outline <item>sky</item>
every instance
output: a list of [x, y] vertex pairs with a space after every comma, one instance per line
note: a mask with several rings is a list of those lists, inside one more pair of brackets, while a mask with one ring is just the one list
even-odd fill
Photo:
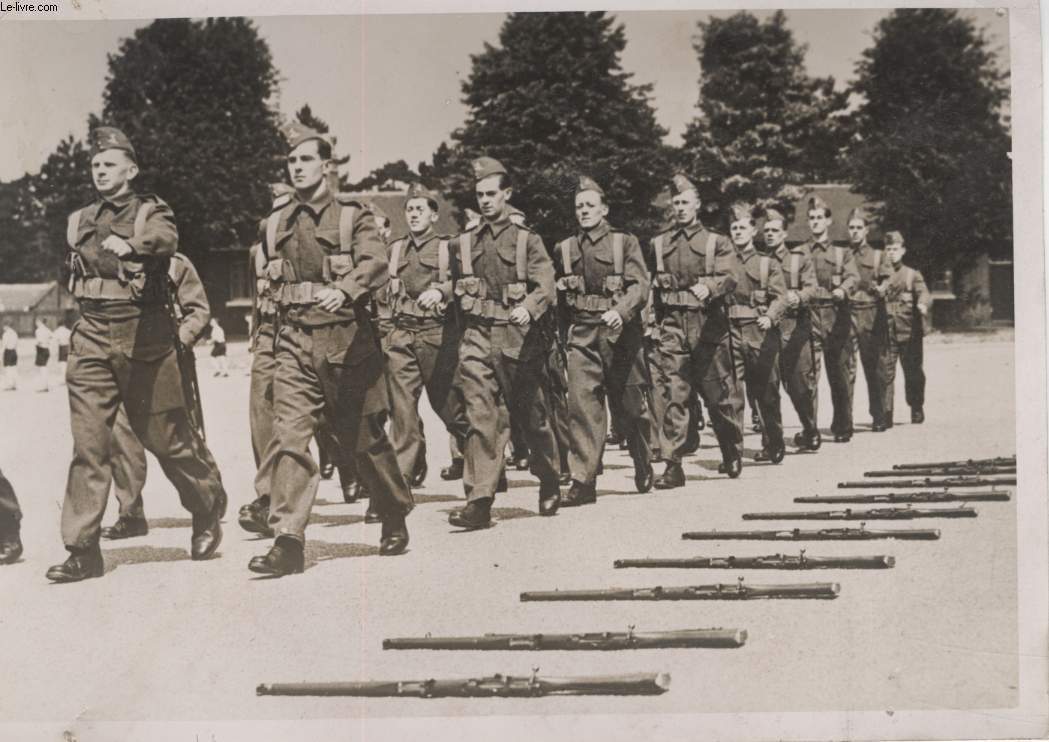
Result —
[[[497, 44], [504, 13], [331, 16], [272, 16], [253, 19], [270, 48], [282, 79], [278, 107], [288, 117], [305, 103], [332, 126], [341, 153], [352, 155], [347, 174], [355, 181], [386, 162], [404, 158], [412, 168], [429, 156], [465, 119], [466, 109], [461, 102], [461, 84], [470, 72], [470, 55], [482, 52], [485, 43]], [[68, 135], [85, 136], [87, 114], [100, 111], [109, 55], [117, 52], [120, 42], [149, 21], [139, 20], [26, 22], [0, 17], [0, 180], [7, 181], [37, 170], [59, 141]], [[697, 21], [736, 11], [616, 11], [615, 15], [624, 26], [628, 42], [621, 61], [636, 83], [652, 83], [658, 121], [669, 131], [668, 142], [675, 145], [697, 111], [699, 66], [692, 44]], [[809, 45], [806, 62], [809, 74], [834, 77], [840, 88], [850, 80], [861, 51], [870, 45], [872, 30], [888, 9], [789, 10], [787, 19], [797, 41]], [[965, 10], [987, 34], [1008, 65], [1008, 16], [986, 8]], [[774, 11], [755, 11], [762, 18]]]

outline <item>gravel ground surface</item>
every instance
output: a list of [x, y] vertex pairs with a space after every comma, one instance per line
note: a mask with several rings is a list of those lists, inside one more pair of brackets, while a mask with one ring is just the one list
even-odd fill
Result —
[[[511, 473], [511, 491], [496, 502], [496, 527], [477, 533], [454, 532], [445, 517], [462, 500], [461, 484], [441, 482], [437, 472], [448, 460], [446, 434], [426, 409], [430, 474], [410, 521], [410, 552], [393, 560], [377, 557], [379, 526], [363, 524], [364, 504], [344, 505], [336, 482], [323, 482], [308, 535], [306, 573], [278, 580], [255, 579], [245, 566], [269, 544], [240, 531], [232, 515], [253, 496], [244, 345], [232, 346], [239, 367], [230, 378], [212, 379], [204, 351], [198, 351], [209, 438], [232, 500], [219, 557], [201, 564], [189, 560], [190, 519], [152, 458], [145, 496], [149, 535], [104, 545], [106, 577], [71, 585], [50, 585], [43, 576], [47, 566], [65, 558], [57, 528], [71, 444], [64, 388], [41, 394], [24, 389], [0, 395], [0, 466], [13, 483], [24, 508], [24, 560], [0, 571], [0, 721], [217, 720], [556, 714], [1005, 708], [1017, 700], [1016, 511], [1013, 503], [977, 503], [978, 519], [869, 523], [868, 527], [937, 527], [944, 533], [937, 542], [692, 542], [680, 540], [682, 530], [774, 527], [740, 520], [743, 512], [819, 508], [792, 504], [796, 495], [833, 494], [839, 481], [900, 462], [1006, 455], [1014, 452], [1014, 348], [1010, 342], [931, 343], [925, 356], [929, 385], [925, 425], [911, 426], [898, 377], [896, 428], [883, 434], [871, 434], [861, 370], [854, 409], [860, 430], [849, 445], [826, 443], [818, 454], [789, 454], [781, 466], [748, 464], [736, 482], [717, 476], [714, 437], [704, 432], [702, 449], [687, 461], [688, 485], [668, 493], [634, 494], [628, 454], [610, 450], [597, 504], [537, 518], [537, 487], [526, 473]], [[612, 561], [621, 557], [796, 553], [803, 545], [810, 555], [889, 554], [898, 559], [894, 570], [746, 571], [747, 583], [839, 582], [842, 590], [837, 600], [563, 603], [521, 603], [522, 590], [731, 583], [743, 572], [720, 570], [613, 570]], [[550, 676], [661, 671], [672, 675], [671, 690], [660, 697], [433, 700], [256, 697], [257, 683], [528, 674], [534, 666]], [[741, 649], [689, 649], [610, 652], [383, 652], [382, 638], [399, 636], [623, 630], [632, 625], [641, 630], [723, 627], [746, 628], [750, 638]], [[788, 439], [798, 423], [784, 394]], [[821, 386], [821, 420], [830, 418], [829, 392]], [[745, 441], [751, 454], [761, 443], [755, 433]], [[115, 502], [104, 522], [115, 520]]]

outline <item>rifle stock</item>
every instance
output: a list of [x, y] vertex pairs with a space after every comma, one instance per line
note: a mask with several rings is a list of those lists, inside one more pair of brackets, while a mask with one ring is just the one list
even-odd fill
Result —
[[635, 632], [632, 628], [625, 632], [609, 632], [562, 634], [486, 634], [482, 636], [450, 637], [413, 637], [384, 639], [383, 649], [405, 650], [412, 649], [443, 650], [529, 650], [597, 650], [602, 651], [649, 648], [737, 648], [744, 645], [747, 635], [746, 629], [693, 629], [651, 632]]

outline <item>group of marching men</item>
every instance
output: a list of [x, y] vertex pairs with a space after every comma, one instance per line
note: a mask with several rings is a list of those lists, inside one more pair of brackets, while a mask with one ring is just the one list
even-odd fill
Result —
[[[830, 245], [831, 212], [819, 198], [808, 202], [809, 242], [787, 247], [785, 217], [772, 209], [762, 214], [760, 245], [753, 207], [733, 205], [728, 238], [701, 224], [697, 188], [680, 174], [671, 179], [672, 224], [643, 249], [635, 236], [610, 226], [605, 195], [597, 182], [581, 176], [574, 195], [578, 232], [548, 248], [511, 204], [511, 174], [492, 157], [472, 162], [479, 216], [456, 237], [437, 234], [438, 199], [419, 185], [411, 186], [403, 206], [410, 233], [385, 241], [375, 212], [334, 188], [331, 143], [322, 134], [296, 123], [286, 130], [289, 190], [276, 199], [251, 256], [258, 286], [253, 326], [250, 422], [257, 467], [255, 500], [239, 509], [242, 528], [274, 537], [271, 548], [248, 563], [252, 572], [278, 577], [303, 571], [305, 530], [323, 472], [309, 449], [313, 438], [339, 472], [347, 500], [368, 496], [367, 521], [382, 523], [380, 555], [397, 555], [407, 549], [411, 488], [425, 477], [425, 444], [418, 407], [422, 389], [451, 436], [454, 459], [441, 477], [462, 480], [467, 503], [448, 517], [453, 526], [470, 530], [488, 527], [495, 494], [504, 489], [507, 444], [539, 481], [539, 515], [594, 502], [609, 423], [631, 452], [638, 492], [684, 486], [682, 458], [692, 449], [701, 399], [722, 452], [721, 474], [740, 476], [746, 387], [762, 433], [762, 450], [753, 458], [779, 464], [785, 453], [779, 390], [781, 378], [803, 425], [793, 442], [799, 449], [818, 450], [816, 391], [822, 354], [832, 390], [835, 441], [849, 441], [857, 343], [867, 378], [874, 431], [891, 427], [895, 359], [901, 356], [913, 422], [922, 422], [921, 328], [931, 300], [919, 273], [902, 265], [903, 241], [898, 232], [887, 232], [884, 253], [867, 245], [868, 216], [859, 210], [849, 215], [850, 248]], [[102, 575], [101, 522], [113, 475], [113, 425], [121, 414], [135, 437], [155, 455], [193, 517], [191, 557], [207, 560], [218, 547], [228, 496], [191, 408], [177, 361], [179, 332], [168, 270], [178, 244], [173, 214], [159, 198], [130, 190], [138, 171], [134, 150], [123, 132], [104, 126], [92, 132], [92, 172], [99, 199], [70, 218], [70, 287], [81, 303], [67, 371], [74, 445], [62, 522], [68, 560], [49, 569], [48, 578], [62, 583]], [[656, 478], [651, 463], [661, 458], [667, 469]]]

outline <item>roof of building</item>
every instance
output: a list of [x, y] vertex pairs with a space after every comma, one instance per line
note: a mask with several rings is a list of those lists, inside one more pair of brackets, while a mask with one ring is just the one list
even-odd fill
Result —
[[0, 311], [26, 311], [31, 310], [39, 304], [57, 286], [57, 282], [40, 283], [0, 284]]

